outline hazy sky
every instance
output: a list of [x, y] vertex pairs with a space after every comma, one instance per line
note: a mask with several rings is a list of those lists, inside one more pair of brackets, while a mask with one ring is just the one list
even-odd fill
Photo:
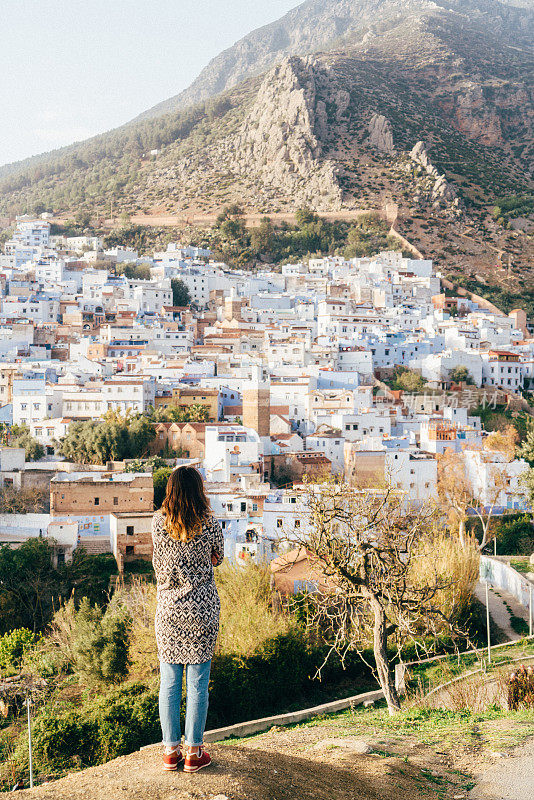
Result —
[[190, 83], [211, 58], [253, 29], [276, 19], [302, 0], [138, 0], [0, 0], [2, 33], [0, 48], [0, 165], [83, 139], [122, 124], [153, 105], [176, 94]]

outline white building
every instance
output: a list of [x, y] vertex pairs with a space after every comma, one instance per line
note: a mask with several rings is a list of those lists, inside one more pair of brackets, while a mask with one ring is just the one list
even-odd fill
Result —
[[211, 482], [233, 482], [243, 475], [261, 475], [263, 471], [263, 443], [255, 430], [238, 425], [220, 425], [206, 426], [205, 433], [205, 456], [203, 464], [205, 471], [206, 479]]

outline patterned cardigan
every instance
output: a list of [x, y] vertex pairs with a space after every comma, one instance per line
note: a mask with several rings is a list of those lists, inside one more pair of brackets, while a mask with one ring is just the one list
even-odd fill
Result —
[[212, 659], [218, 634], [220, 605], [214, 578], [212, 559], [214, 554], [217, 566], [222, 563], [224, 556], [224, 541], [221, 526], [213, 517], [204, 522], [200, 535], [185, 543], [174, 541], [165, 530], [165, 519], [162, 511], [154, 513], [152, 525], [153, 551], [153, 562], [157, 583], [157, 603], [155, 625], [159, 660], [165, 663], [190, 664], [203, 663]]

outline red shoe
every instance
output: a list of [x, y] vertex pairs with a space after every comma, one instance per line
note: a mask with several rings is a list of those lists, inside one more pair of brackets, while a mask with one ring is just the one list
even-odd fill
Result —
[[167, 771], [176, 771], [179, 765], [184, 759], [180, 748], [178, 748], [169, 754], [164, 752], [163, 759], [163, 769]]
[[205, 767], [211, 764], [211, 758], [207, 752], [205, 751], [203, 747], [199, 747], [198, 754], [189, 752], [186, 753], [184, 767], [184, 772], [191, 773], [196, 772]]

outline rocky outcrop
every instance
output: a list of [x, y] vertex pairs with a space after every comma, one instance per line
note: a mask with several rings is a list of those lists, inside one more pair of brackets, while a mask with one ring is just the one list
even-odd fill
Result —
[[254, 170], [265, 189], [293, 196], [297, 203], [306, 203], [313, 207], [338, 209], [341, 205], [341, 191], [337, 181], [335, 164], [324, 156], [324, 144], [328, 137], [329, 123], [326, 103], [333, 99], [336, 104], [336, 115], [342, 115], [349, 101], [348, 93], [338, 92], [332, 98], [330, 86], [331, 76], [312, 59], [293, 57], [284, 61], [268, 73], [260, 87], [254, 103], [244, 122], [235, 147], [235, 168], [245, 176]]
[[422, 168], [430, 178], [430, 182], [420, 182], [419, 188], [415, 195], [416, 202], [420, 205], [423, 198], [431, 203], [434, 208], [440, 208], [445, 209], [455, 214], [459, 213], [460, 207], [458, 198], [454, 189], [449, 183], [444, 175], [439, 173], [438, 169], [432, 164], [424, 143], [420, 140], [412, 149], [410, 153], [410, 159]]
[[373, 114], [369, 123], [369, 141], [372, 146], [381, 151], [387, 153], [394, 153], [394, 148], [393, 133], [389, 120], [381, 114]]

